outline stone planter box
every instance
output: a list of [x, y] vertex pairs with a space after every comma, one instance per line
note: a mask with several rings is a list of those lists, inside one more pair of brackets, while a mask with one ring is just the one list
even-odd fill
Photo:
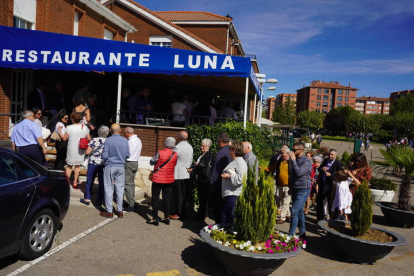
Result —
[[398, 234], [387, 230], [375, 227], [371, 227], [371, 229], [375, 229], [386, 233], [390, 235], [394, 238], [394, 242], [378, 242], [359, 239], [357, 238], [340, 233], [328, 227], [330, 225], [340, 227], [344, 227], [346, 222], [342, 221], [327, 221], [323, 220], [318, 222], [319, 227], [326, 231], [330, 240], [335, 248], [341, 253], [343, 254], [346, 259], [361, 264], [372, 264], [388, 255], [395, 247], [405, 245], [407, 242], [405, 238]]
[[370, 189], [373, 202], [382, 201], [387, 202], [391, 202], [393, 198], [395, 193], [394, 191], [380, 190], [374, 189]]
[[375, 202], [375, 205], [379, 206], [386, 219], [398, 225], [403, 227], [410, 228], [414, 227], [414, 212], [405, 211], [389, 206], [392, 204], [391, 203], [381, 201], [383, 202]]
[[235, 249], [223, 246], [212, 239], [209, 234], [202, 230], [201, 229], [200, 235], [203, 240], [210, 245], [217, 258], [227, 269], [230, 272], [234, 275], [241, 276], [256, 276], [269, 275], [283, 264], [286, 259], [298, 255], [301, 251], [301, 249], [286, 253], [265, 254], [248, 252], [239, 251]]

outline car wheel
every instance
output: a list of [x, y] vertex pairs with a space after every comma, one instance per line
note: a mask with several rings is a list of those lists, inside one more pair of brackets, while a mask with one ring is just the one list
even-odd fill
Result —
[[23, 238], [19, 256], [24, 259], [34, 259], [39, 257], [46, 253], [51, 247], [53, 243], [53, 240], [57, 230], [57, 219], [54, 213], [49, 209], [45, 209], [36, 214], [30, 222], [27, 228]]

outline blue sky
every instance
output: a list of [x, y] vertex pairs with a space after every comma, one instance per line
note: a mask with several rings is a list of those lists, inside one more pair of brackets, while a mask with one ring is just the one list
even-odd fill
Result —
[[154, 11], [171, 11], [175, 10], [192, 11], [206, 11], [222, 15], [231, 15], [246, 53], [256, 54], [261, 73], [266, 73], [268, 78], [275, 78], [279, 80], [276, 91], [267, 91], [265, 97], [282, 93], [295, 93], [298, 88], [309, 85], [312, 80], [338, 81], [345, 86], [351, 83], [352, 87], [359, 88], [358, 96], [366, 96], [389, 97], [390, 92], [410, 89], [414, 89], [414, 9], [413, 0], [253, 0], [136, 0], [141, 4]]

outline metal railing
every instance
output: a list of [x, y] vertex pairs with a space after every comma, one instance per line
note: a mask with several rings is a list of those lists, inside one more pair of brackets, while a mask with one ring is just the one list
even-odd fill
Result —
[[[121, 110], [120, 113], [120, 122], [123, 123], [139, 124], [144, 125], [170, 126], [183, 126], [183, 127], [187, 124], [192, 124], [207, 125], [214, 126], [215, 123], [224, 123], [229, 118], [217, 117], [216, 118], [209, 116], [185, 115], [166, 113], [149, 112], [145, 112], [139, 113]], [[235, 121], [243, 122], [243, 119], [235, 119]]]
[[[0, 113], [0, 117], [6, 117], [6, 121], [7, 121], [4, 125], [0, 125], [0, 139], [6, 137], [8, 138], [10, 129], [16, 124], [19, 123], [22, 119], [21, 114], [15, 113]], [[12, 125], [9, 124], [12, 123]]]

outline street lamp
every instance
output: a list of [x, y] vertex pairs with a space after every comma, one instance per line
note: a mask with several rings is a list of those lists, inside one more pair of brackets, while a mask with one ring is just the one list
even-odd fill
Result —
[[278, 83], [278, 80], [273, 78], [272, 79], [268, 79], [267, 78], [266, 83], [270, 83], [274, 84]]

